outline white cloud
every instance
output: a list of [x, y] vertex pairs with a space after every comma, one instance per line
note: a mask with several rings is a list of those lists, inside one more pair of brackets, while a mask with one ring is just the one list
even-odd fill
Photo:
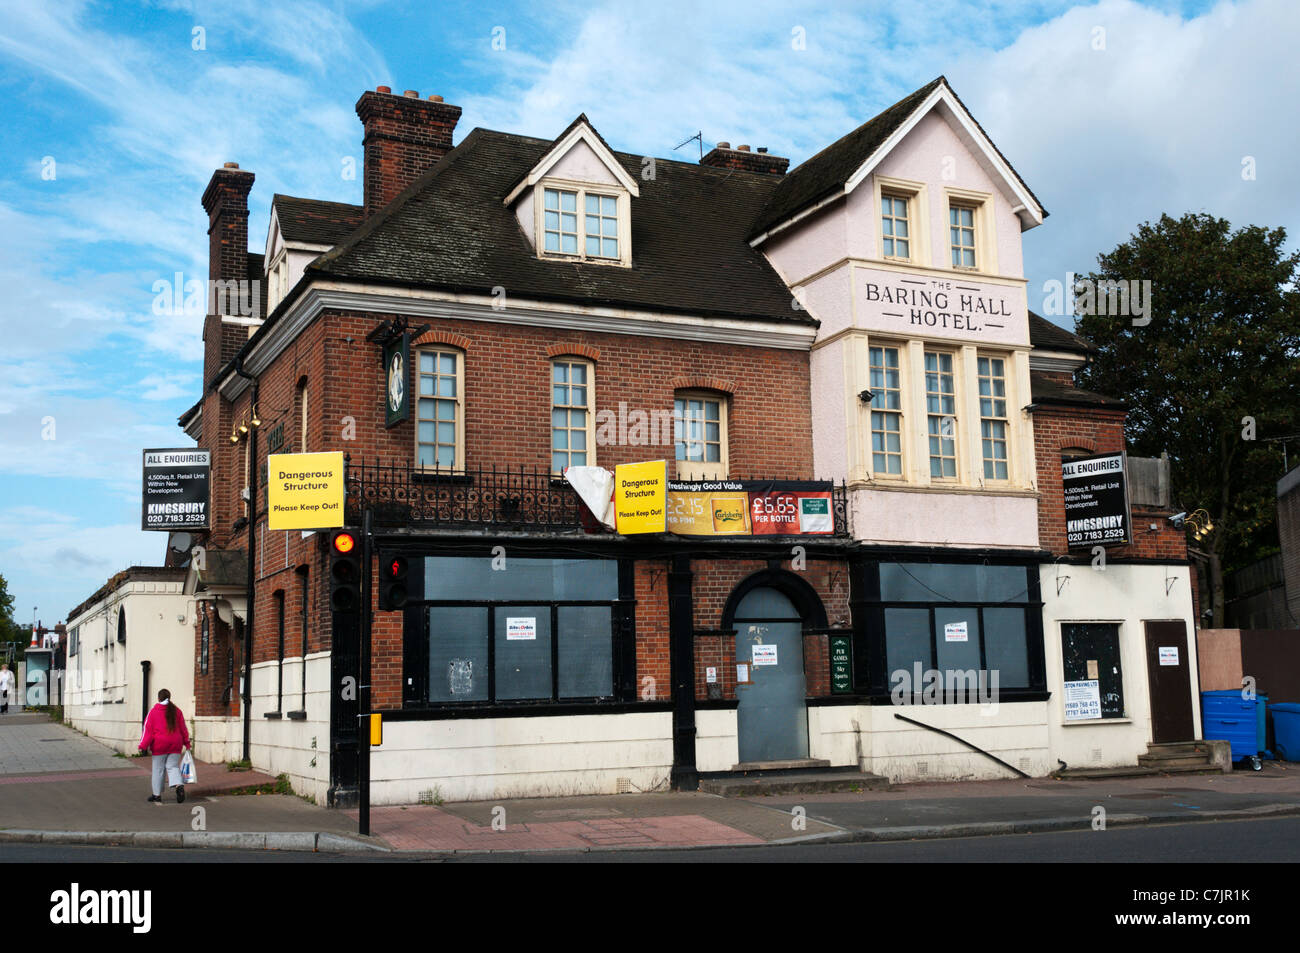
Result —
[[[1300, 221], [1300, 196], [1289, 185], [1300, 145], [1300, 126], [1278, 120], [1277, 105], [1300, 101], [1300, 73], [1293, 68], [1295, 38], [1300, 35], [1300, 5], [1285, 0], [1251, 0], [1218, 4], [1203, 15], [1187, 19], [1122, 0], [1076, 8], [1022, 34], [1012, 45], [989, 56], [958, 63], [948, 75], [965, 101], [1052, 214], [1044, 225], [1024, 235], [1031, 308], [1041, 303], [1041, 281], [1096, 266], [1096, 255], [1127, 239], [1143, 221], [1203, 210], [1241, 225], [1288, 226], [1293, 236]], [[1242, 179], [1242, 159], [1254, 155], [1259, 177], [1253, 182]], [[1105, 50], [1092, 48], [1095, 27], [1105, 28]]]

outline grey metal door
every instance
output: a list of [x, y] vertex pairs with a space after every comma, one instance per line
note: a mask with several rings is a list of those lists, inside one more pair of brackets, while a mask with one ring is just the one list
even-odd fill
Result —
[[738, 685], [738, 746], [740, 762], [772, 761], [808, 758], [808, 741], [801, 619], [788, 598], [775, 589], [758, 588], [744, 596], [737, 608], [733, 622], [736, 629], [736, 663], [749, 663], [751, 684]]

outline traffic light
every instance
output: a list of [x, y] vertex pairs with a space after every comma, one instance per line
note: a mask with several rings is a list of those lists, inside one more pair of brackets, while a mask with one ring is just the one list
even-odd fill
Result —
[[359, 535], [353, 530], [341, 529], [333, 531], [330, 537], [330, 604], [333, 612], [358, 614], [361, 609], [361, 592], [362, 570]]
[[379, 554], [379, 582], [378, 607], [382, 610], [397, 610], [405, 607], [408, 600], [407, 578], [408, 574], [408, 562], [405, 556], [391, 554]]

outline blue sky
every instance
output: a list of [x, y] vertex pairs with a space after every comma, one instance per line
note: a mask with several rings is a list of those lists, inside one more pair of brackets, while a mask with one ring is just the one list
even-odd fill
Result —
[[[18, 621], [57, 621], [120, 567], [160, 562], [166, 535], [139, 531], [140, 449], [188, 444], [174, 420], [199, 397], [201, 318], [152, 313], [155, 280], [206, 278], [206, 220], [198, 200], [213, 169], [230, 160], [256, 173], [250, 229], [254, 251], [265, 243], [268, 198], [275, 192], [360, 203], [360, 181], [342, 173], [349, 156], [360, 166], [360, 126], [352, 107], [363, 90], [380, 85], [440, 94], [464, 109], [456, 139], [478, 126], [552, 137], [584, 110], [615, 149], [690, 159], [671, 147], [701, 129], [705, 140], [763, 145], [797, 163], [942, 72], [1052, 214], [1024, 239], [1031, 308], [1041, 302], [1043, 281], [1094, 265], [1095, 257], [1162, 212], [1207, 211], [1241, 224], [1300, 227], [1300, 192], [1296, 188], [1299, 4], [1286, 0], [1063, 3], [1044, 0], [879, 2], [834, 6], [785, 2], [398, 4], [246, 0], [137, 4], [0, 1], [0, 148], [0, 274], [6, 293], [0, 304], [0, 571], [9, 581]], [[1246, 156], [1254, 157], [1256, 178], [1240, 175]]]

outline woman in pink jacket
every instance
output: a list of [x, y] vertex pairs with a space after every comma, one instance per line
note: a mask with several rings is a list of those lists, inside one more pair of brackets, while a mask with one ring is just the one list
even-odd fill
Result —
[[147, 800], [160, 803], [165, 767], [170, 785], [176, 787], [176, 797], [178, 804], [186, 799], [180, 768], [181, 752], [190, 746], [190, 739], [183, 715], [171, 701], [169, 690], [161, 689], [158, 693], [158, 702], [147, 716], [138, 750], [152, 752], [152, 796]]

